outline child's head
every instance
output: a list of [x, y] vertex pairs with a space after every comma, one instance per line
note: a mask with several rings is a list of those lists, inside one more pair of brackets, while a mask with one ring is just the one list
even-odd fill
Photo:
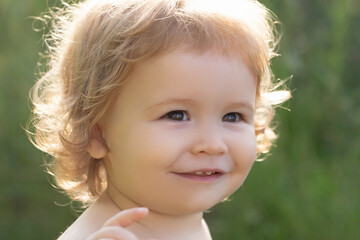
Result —
[[[132, 78], [131, 76], [144, 64], [148, 67], [152, 60], [160, 59], [170, 53], [185, 52], [198, 57], [210, 55], [228, 59], [236, 59], [246, 65], [254, 80], [254, 125], [258, 154], [268, 152], [276, 136], [270, 126], [273, 115], [274, 104], [280, 104], [285, 98], [279, 99], [271, 82], [270, 59], [275, 55], [274, 50], [276, 40], [273, 33], [273, 21], [266, 8], [255, 1], [249, 0], [217, 1], [155, 0], [111, 0], [97, 1], [84, 1], [78, 5], [67, 6], [55, 13], [54, 28], [50, 37], [50, 54], [49, 71], [38, 81], [33, 90], [35, 141], [39, 148], [53, 156], [51, 168], [57, 183], [73, 199], [88, 203], [101, 194], [106, 188], [107, 180], [103, 161], [89, 151], [91, 139], [104, 140], [101, 134], [101, 128], [113, 107]], [[119, 140], [125, 143], [130, 136], [124, 134], [123, 139]], [[239, 94], [243, 93], [243, 89], [239, 89]]]

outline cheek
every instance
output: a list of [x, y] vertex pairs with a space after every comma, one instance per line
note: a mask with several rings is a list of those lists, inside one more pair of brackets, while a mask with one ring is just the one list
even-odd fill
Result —
[[137, 125], [136, 128], [132, 128], [127, 135], [124, 146], [120, 147], [131, 156], [127, 156], [131, 158], [135, 161], [143, 161], [143, 165], [149, 165], [149, 167], [165, 167], [172, 163], [178, 156], [181, 152], [184, 140], [182, 137], [175, 133], [166, 129], [157, 127], [150, 123], [146, 123]]
[[229, 144], [229, 154], [230, 154], [233, 166], [231, 173], [227, 179], [225, 187], [222, 184], [221, 188], [224, 194], [220, 196], [224, 199], [228, 197], [238, 189], [243, 183], [247, 177], [257, 156], [257, 152], [255, 135], [250, 130], [247, 132], [242, 132], [242, 134], [235, 134], [231, 136]]
[[257, 147], [255, 134], [251, 132], [236, 141], [233, 141], [232, 154], [233, 159], [236, 166], [237, 171], [241, 172], [241, 175], [246, 176], [250, 170], [257, 156]]

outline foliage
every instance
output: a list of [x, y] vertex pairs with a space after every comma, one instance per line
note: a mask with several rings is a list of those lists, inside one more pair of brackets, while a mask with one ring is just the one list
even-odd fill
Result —
[[[276, 148], [265, 161], [256, 163], [246, 182], [228, 201], [218, 205], [205, 215], [215, 239], [293, 239], [356, 239], [360, 237], [358, 225], [360, 221], [360, 194], [358, 190], [360, 159], [360, 86], [360, 3], [356, 0], [262, 0], [264, 4], [275, 12], [281, 21], [283, 36], [279, 51], [282, 56], [275, 59], [272, 64], [276, 76], [282, 79], [295, 75], [288, 83], [293, 93], [293, 97], [286, 106], [292, 111], [278, 109], [277, 125], [280, 136]], [[53, 239], [75, 219], [76, 215], [69, 206], [62, 207], [58, 206], [69, 202], [65, 197], [50, 186], [51, 178], [47, 176], [41, 166], [43, 156], [29, 142], [22, 127], [26, 125], [29, 115], [28, 91], [35, 81], [36, 63], [40, 57], [36, 54], [43, 49], [41, 34], [32, 30], [33, 20], [28, 16], [37, 16], [49, 6], [57, 3], [49, 0], [18, 1], [2, 0], [0, 4], [0, 72], [0, 179], [0, 239]]]

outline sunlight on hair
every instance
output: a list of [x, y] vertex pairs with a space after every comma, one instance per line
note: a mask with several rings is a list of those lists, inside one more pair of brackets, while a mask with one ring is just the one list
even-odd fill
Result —
[[258, 22], [260, 16], [266, 16], [266, 9], [260, 4], [256, 1], [231, 0], [223, 0], [219, 1], [211, 0], [194, 0], [195, 4], [193, 6], [198, 9], [202, 11], [222, 13], [227, 15], [227, 16], [235, 18], [239, 20], [246, 20], [249, 24]]
[[290, 92], [286, 90], [280, 90], [278, 91], [272, 92], [268, 92], [263, 94], [264, 99], [265, 99], [272, 105], [277, 105], [282, 103], [290, 98], [291, 96]]
[[271, 123], [275, 113], [275, 108], [290, 97], [291, 93], [284, 87], [286, 80], [274, 81], [270, 66], [271, 59], [277, 55], [276, 47], [280, 37], [275, 26], [278, 22], [276, 16], [258, 1], [251, 0], [101, 0], [71, 1], [67, 3], [62, 0], [62, 6], [54, 8], [40, 18], [34, 18], [44, 24], [42, 29], [51, 28], [44, 35], [44, 41], [47, 51], [42, 55], [45, 60], [46, 72], [40, 74], [40, 78], [32, 89], [31, 98], [33, 109], [32, 125], [35, 132], [27, 131], [35, 146], [52, 156], [49, 169], [54, 175], [57, 185], [67, 193], [71, 199], [80, 201], [85, 204], [95, 200], [106, 188], [106, 175], [104, 171], [103, 161], [95, 161], [87, 151], [94, 126], [105, 116], [135, 65], [180, 47], [185, 47], [192, 51], [203, 53], [209, 50], [219, 50], [225, 55], [241, 57], [255, 76], [257, 86], [255, 128], [259, 155], [268, 153], [277, 136]]

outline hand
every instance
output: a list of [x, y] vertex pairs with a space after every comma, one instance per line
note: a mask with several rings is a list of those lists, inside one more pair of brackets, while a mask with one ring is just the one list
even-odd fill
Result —
[[138, 238], [131, 232], [125, 229], [127, 227], [131, 225], [135, 222], [140, 220], [144, 218], [148, 215], [148, 208], [133, 208], [131, 209], [124, 210], [114, 216], [107, 221], [105, 223], [102, 228], [88, 237], [87, 240], [113, 239], [114, 240], [138, 240]]

